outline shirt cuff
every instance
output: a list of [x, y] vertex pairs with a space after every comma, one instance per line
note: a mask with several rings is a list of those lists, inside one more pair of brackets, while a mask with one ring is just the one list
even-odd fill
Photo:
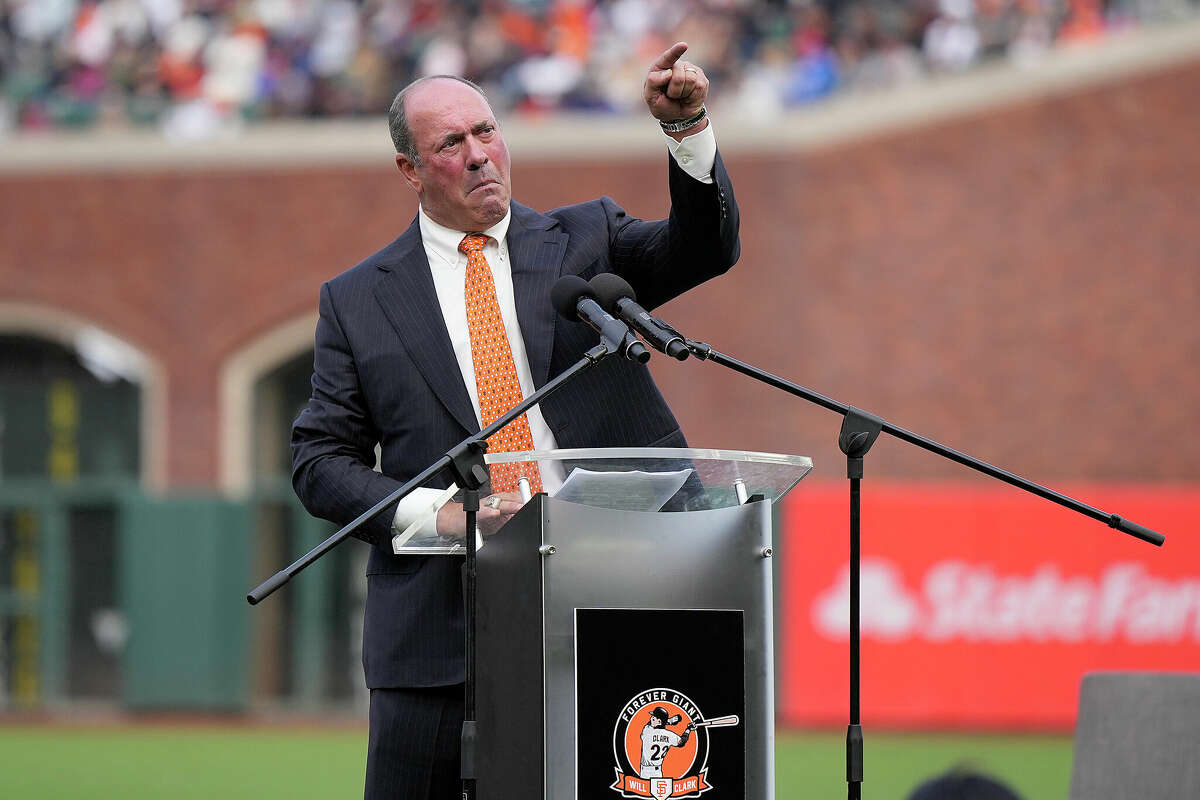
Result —
[[712, 172], [716, 155], [716, 145], [711, 117], [709, 123], [703, 130], [688, 136], [679, 142], [660, 130], [660, 132], [667, 143], [669, 151], [679, 167], [689, 175], [702, 183], [709, 184], [713, 183]]
[[398, 502], [392, 524], [393, 536], [402, 533], [415, 522], [421, 522], [421, 527], [416, 530], [413, 538], [437, 537], [437, 512], [444, 503], [442, 499], [443, 490], [423, 487], [418, 487]]

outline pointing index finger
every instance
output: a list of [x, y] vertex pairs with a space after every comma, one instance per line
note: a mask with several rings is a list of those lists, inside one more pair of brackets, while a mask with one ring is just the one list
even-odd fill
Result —
[[671, 68], [675, 63], [688, 49], [688, 44], [685, 42], [677, 42], [663, 52], [655, 62], [652, 68], [659, 70], [666, 70]]

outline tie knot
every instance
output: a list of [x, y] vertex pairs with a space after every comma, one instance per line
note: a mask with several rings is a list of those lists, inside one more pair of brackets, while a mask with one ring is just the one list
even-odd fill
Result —
[[483, 248], [489, 237], [483, 234], [473, 234], [465, 235], [460, 243], [459, 250], [465, 254], [469, 255], [473, 253], [480, 252]]

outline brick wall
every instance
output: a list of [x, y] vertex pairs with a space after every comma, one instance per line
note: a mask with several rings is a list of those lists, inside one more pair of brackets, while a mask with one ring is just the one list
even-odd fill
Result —
[[[737, 269], [661, 310], [677, 327], [725, 352], [1036, 480], [1195, 481], [1200, 475], [1200, 437], [1191, 433], [1192, 412], [1200, 406], [1200, 204], [1199, 63], [1116, 84], [812, 152], [727, 154], [743, 215], [743, 258]], [[168, 379], [168, 480], [176, 486], [212, 484], [217, 475], [217, 377], [224, 359], [251, 340], [315, 306], [318, 284], [388, 242], [410, 222], [416, 204], [398, 174], [383, 167], [292, 169], [0, 177], [0, 300], [41, 303], [80, 314], [150, 353], [165, 365]], [[694, 444], [812, 454], [822, 477], [841, 477], [837, 416], [766, 389], [714, 365], [655, 359], [654, 370]], [[608, 193], [640, 217], [666, 213], [664, 159], [612, 164], [517, 162], [515, 195], [541, 209]], [[910, 479], [967, 477], [962, 469], [887, 438], [872, 453], [868, 475]]]

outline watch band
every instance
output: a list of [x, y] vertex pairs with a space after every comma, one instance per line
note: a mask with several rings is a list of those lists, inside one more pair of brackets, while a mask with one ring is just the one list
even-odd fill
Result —
[[706, 107], [702, 106], [699, 112], [693, 116], [688, 118], [667, 122], [660, 122], [661, 129], [668, 133], [674, 133], [682, 131], [692, 127], [707, 117]]

